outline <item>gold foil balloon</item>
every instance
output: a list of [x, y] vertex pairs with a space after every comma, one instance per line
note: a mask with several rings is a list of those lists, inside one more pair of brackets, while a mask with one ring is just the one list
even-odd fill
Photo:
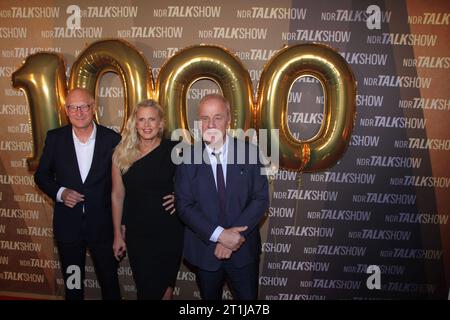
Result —
[[29, 56], [21, 67], [12, 74], [12, 83], [13, 87], [23, 90], [27, 99], [30, 113], [33, 142], [33, 154], [27, 159], [29, 169], [34, 171], [37, 167], [43, 148], [47, 131], [51, 129], [56, 128], [67, 123], [66, 115], [63, 109], [66, 92], [66, 88], [65, 65], [62, 56], [52, 53], [38, 53]]
[[[268, 151], [279, 147], [279, 163], [281, 168], [298, 171], [313, 171], [325, 169], [335, 164], [347, 147], [354, 124], [356, 90], [354, 77], [347, 63], [337, 52], [326, 46], [315, 44], [302, 44], [280, 50], [265, 66], [260, 81], [258, 91], [258, 108], [254, 108], [252, 85], [249, 74], [240, 61], [226, 49], [211, 45], [199, 45], [181, 50], [166, 62], [160, 71], [155, 91], [153, 85], [152, 75], [145, 59], [136, 48], [122, 40], [103, 40], [94, 43], [83, 51], [72, 66], [69, 88], [82, 87], [88, 89], [95, 96], [98, 81], [105, 72], [114, 72], [119, 74], [125, 89], [124, 122], [127, 118], [130, 110], [140, 101], [150, 98], [158, 99], [165, 110], [167, 125], [166, 135], [179, 128], [185, 129], [183, 138], [191, 142], [188, 123], [186, 95], [189, 89], [197, 80], [206, 79], [216, 82], [231, 105], [231, 128], [247, 130], [256, 124], [257, 129], [268, 129]], [[67, 123], [63, 108], [66, 93], [64, 61], [60, 55], [46, 53], [38, 53], [27, 58], [26, 63], [12, 75], [14, 87], [24, 90], [28, 100], [33, 133], [34, 151], [28, 165], [33, 171], [42, 152], [46, 131]], [[323, 123], [318, 135], [306, 141], [297, 141], [289, 131], [287, 120], [287, 98], [292, 85], [300, 76], [311, 76], [318, 79], [324, 89], [325, 102]], [[271, 129], [279, 129], [280, 135], [273, 135]]]
[[152, 75], [148, 66], [145, 58], [137, 49], [127, 42], [120, 40], [102, 40], [92, 44], [83, 51], [74, 63], [72, 67], [69, 85], [69, 89], [80, 87], [85, 88], [90, 91], [93, 96], [96, 96], [96, 87], [102, 75], [107, 72], [112, 72], [116, 73], [120, 76], [124, 89], [125, 94], [124, 117], [121, 132], [131, 109], [141, 101], [151, 97], [154, 90]]
[[191, 137], [187, 130], [189, 130], [186, 97], [189, 89], [197, 80], [206, 79], [214, 81], [221, 89], [224, 96], [230, 101], [231, 109], [231, 128], [247, 130], [253, 125], [253, 97], [251, 80], [247, 71], [239, 60], [227, 50], [218, 46], [208, 45], [199, 45], [181, 50], [168, 60], [161, 69], [157, 80], [156, 89], [160, 105], [165, 109], [166, 121], [166, 136], [175, 129], [181, 128], [186, 130], [183, 139], [191, 142]]
[[[301, 44], [281, 49], [265, 66], [260, 79], [258, 93], [257, 127], [266, 129], [279, 129], [279, 137], [271, 136], [268, 142], [273, 141], [279, 146], [280, 162], [280, 167], [288, 170], [299, 171], [314, 171], [326, 169], [334, 165], [346, 150], [354, 124], [356, 97], [356, 88], [354, 75], [343, 57], [328, 46], [317, 44]], [[317, 135], [307, 141], [298, 141], [290, 133], [287, 120], [288, 94], [294, 82], [301, 76], [311, 76], [319, 80], [324, 90], [324, 117], [322, 125]]]

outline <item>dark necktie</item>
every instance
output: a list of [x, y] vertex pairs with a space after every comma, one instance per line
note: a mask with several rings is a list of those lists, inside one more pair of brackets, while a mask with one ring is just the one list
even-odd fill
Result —
[[219, 213], [219, 222], [220, 226], [226, 228], [226, 210], [225, 212], [226, 204], [226, 196], [225, 183], [223, 171], [222, 166], [220, 159], [220, 152], [218, 153], [214, 153], [213, 151], [212, 155], [215, 156], [217, 162], [216, 169], [217, 188], [219, 203], [220, 212]]

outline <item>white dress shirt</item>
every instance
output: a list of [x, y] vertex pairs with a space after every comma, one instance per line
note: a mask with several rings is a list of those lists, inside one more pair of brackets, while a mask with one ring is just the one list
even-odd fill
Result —
[[[206, 149], [209, 156], [211, 166], [215, 182], [217, 189], [217, 161], [216, 156], [212, 154], [220, 153], [219, 157], [221, 162], [225, 185], [226, 186], [227, 159], [227, 154], [228, 150], [229, 138], [226, 134], [225, 142], [220, 148], [215, 150], [208, 145], [206, 145]], [[222, 226], [218, 226], [214, 231], [209, 240], [213, 242], [217, 242], [220, 235], [224, 229]]]
[[[94, 151], [96, 135], [97, 129], [95, 123], [93, 123], [93, 130], [88, 140], [84, 143], [80, 141], [72, 129], [72, 134], [75, 148], [77, 161], [80, 174], [83, 183], [84, 183], [89, 172], [92, 162]], [[61, 198], [61, 194], [67, 187], [61, 187], [58, 192], [56, 197], [58, 202], [64, 202]]]

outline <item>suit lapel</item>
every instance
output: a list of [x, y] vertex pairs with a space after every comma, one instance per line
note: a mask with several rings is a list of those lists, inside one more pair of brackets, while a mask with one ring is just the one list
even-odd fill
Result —
[[75, 172], [75, 175], [80, 184], [82, 184], [82, 181], [78, 164], [75, 148], [72, 130], [72, 126], [68, 126], [68, 130], [66, 132], [65, 137], [66, 143], [65, 143], [68, 147], [68, 155], [67, 153], [68, 159], [68, 163], [72, 168]]
[[227, 156], [226, 179], [226, 205], [228, 206], [232, 198], [233, 185], [235, 185], [236, 177], [239, 172], [239, 167], [237, 163], [236, 150], [236, 139], [229, 137], [229, 142], [227, 152]]
[[100, 160], [101, 150], [103, 146], [101, 142], [103, 136], [102, 131], [99, 125], [96, 122], [96, 132], [93, 157], [90, 168], [84, 183], [86, 183], [95, 172], [97, 172], [96, 168], [99, 163]]
[[[217, 196], [217, 188], [215, 182], [211, 164], [210, 165], [209, 160], [205, 145], [206, 144], [202, 143], [202, 156], [204, 156], [202, 159], [202, 163], [200, 166], [201, 175], [205, 177], [210, 190], [215, 190], [216, 198]], [[205, 162], [205, 158], [208, 159], [208, 162]]]
[[215, 182], [214, 177], [211, 166], [210, 164], [203, 163], [200, 167], [201, 172], [202, 176], [204, 176], [206, 179], [208, 187], [209, 185], [209, 190], [214, 190], [214, 195], [215, 193], [217, 197], [217, 188]]

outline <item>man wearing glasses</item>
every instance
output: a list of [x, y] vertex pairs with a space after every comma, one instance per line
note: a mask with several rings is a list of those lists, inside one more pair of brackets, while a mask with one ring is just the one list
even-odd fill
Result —
[[[93, 97], [86, 89], [76, 88], [68, 93], [65, 103], [65, 108], [70, 124], [63, 127], [48, 131], [42, 156], [34, 177], [39, 188], [55, 201], [53, 220], [53, 229], [61, 263], [61, 269], [65, 282], [65, 297], [69, 300], [80, 300], [84, 298], [84, 288], [83, 283], [84, 277], [86, 250], [89, 249], [101, 289], [103, 299], [120, 299], [120, 292], [117, 271], [117, 262], [114, 258], [112, 247], [113, 235], [111, 204], [111, 158], [113, 150], [120, 140], [120, 135], [113, 131], [94, 122], [95, 107]], [[78, 274], [80, 279], [75, 279]]]

